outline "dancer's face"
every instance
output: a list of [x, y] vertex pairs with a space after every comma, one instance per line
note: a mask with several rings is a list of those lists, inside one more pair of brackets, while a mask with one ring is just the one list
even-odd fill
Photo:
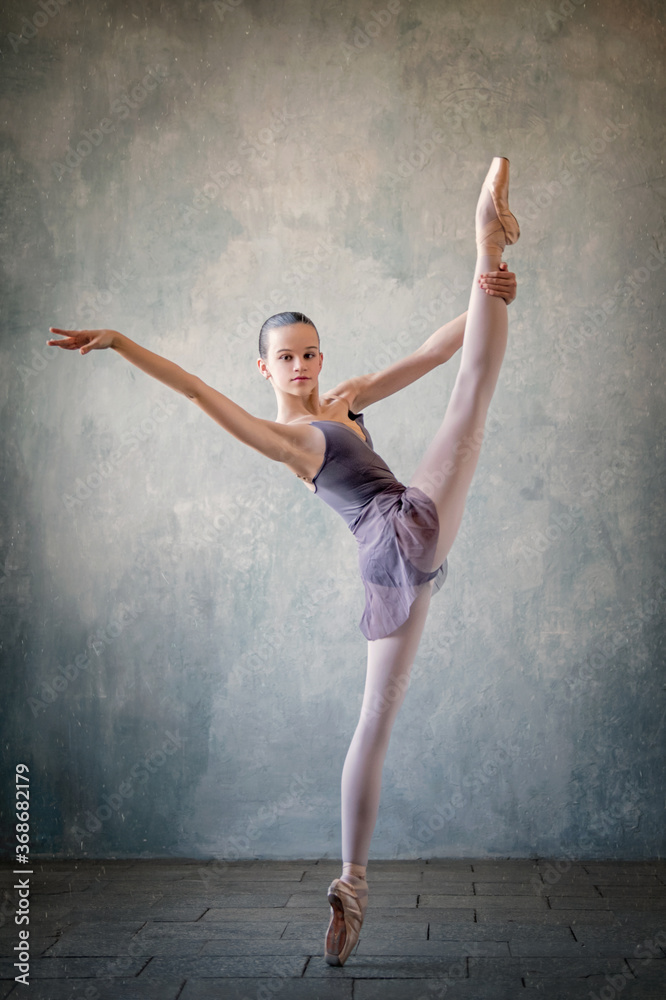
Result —
[[258, 367], [264, 377], [269, 377], [275, 388], [292, 395], [307, 396], [318, 386], [318, 378], [323, 362], [323, 355], [319, 350], [317, 331], [308, 324], [299, 323], [270, 330], [269, 337], [268, 360], [258, 359]]

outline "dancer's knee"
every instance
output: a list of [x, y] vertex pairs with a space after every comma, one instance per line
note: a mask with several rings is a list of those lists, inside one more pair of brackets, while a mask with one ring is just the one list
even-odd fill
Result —
[[368, 692], [364, 700], [362, 708], [362, 714], [367, 720], [391, 724], [392, 720], [403, 702], [410, 683], [410, 671], [406, 671], [392, 679], [379, 690]]

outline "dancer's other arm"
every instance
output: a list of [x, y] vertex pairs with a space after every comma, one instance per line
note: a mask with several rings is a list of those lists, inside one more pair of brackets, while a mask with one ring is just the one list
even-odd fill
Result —
[[[467, 313], [465, 312], [436, 331], [418, 348], [411, 354], [397, 361], [381, 371], [348, 379], [324, 395], [346, 399], [349, 409], [355, 412], [361, 412], [368, 406], [400, 390], [423, 376], [438, 366], [445, 363], [462, 347]], [[508, 271], [507, 265], [503, 263], [500, 271], [490, 272], [479, 282], [487, 294], [502, 297], [507, 305], [515, 298], [517, 285], [514, 273]]]
[[83, 355], [95, 350], [111, 348], [135, 366], [192, 401], [237, 439], [275, 461], [290, 462], [303, 452], [304, 427], [285, 425], [256, 417], [194, 375], [167, 359], [139, 345], [123, 334], [112, 330], [67, 330], [51, 327], [49, 331], [64, 336], [64, 340], [48, 340], [47, 344], [69, 350], [78, 350]]

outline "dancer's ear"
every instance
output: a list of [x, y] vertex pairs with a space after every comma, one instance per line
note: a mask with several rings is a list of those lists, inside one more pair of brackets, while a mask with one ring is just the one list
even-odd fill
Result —
[[261, 374], [264, 379], [269, 380], [271, 376], [269, 372], [265, 361], [260, 356], [257, 360], [258, 367]]

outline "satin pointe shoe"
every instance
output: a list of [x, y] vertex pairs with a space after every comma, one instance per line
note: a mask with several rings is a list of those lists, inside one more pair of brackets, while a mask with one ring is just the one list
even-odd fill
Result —
[[[505, 246], [516, 243], [520, 235], [519, 225], [514, 215], [510, 212], [508, 203], [509, 183], [509, 160], [504, 157], [494, 157], [487, 175], [483, 183], [477, 207], [476, 241], [478, 253], [492, 255], [501, 254]], [[496, 215], [494, 219], [487, 198], [489, 193]]]
[[325, 940], [325, 960], [330, 965], [342, 967], [358, 941], [364, 916], [361, 904], [367, 901], [368, 891], [366, 887], [355, 887], [340, 879], [335, 879], [328, 888], [328, 901], [333, 909]]

